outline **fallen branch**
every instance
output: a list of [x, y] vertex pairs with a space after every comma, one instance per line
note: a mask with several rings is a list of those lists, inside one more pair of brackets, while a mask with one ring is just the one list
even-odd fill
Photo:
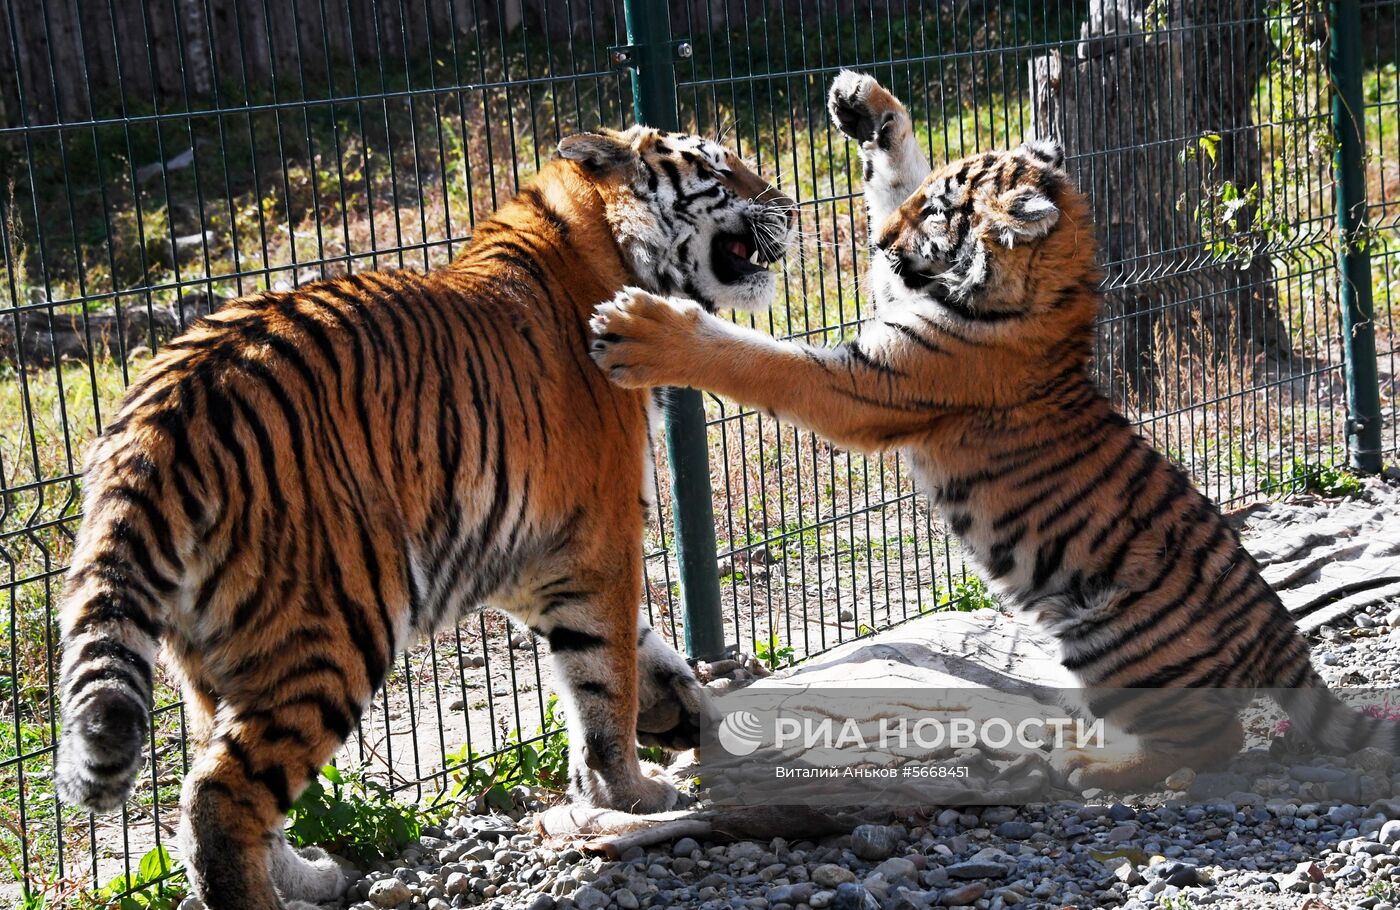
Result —
[[760, 840], [765, 841], [778, 837], [790, 839], [813, 839], [846, 832], [871, 819], [853, 813], [827, 812], [799, 806], [670, 812], [653, 815], [636, 815], [620, 811], [559, 805], [542, 813], [535, 819], [535, 828], [541, 836], [560, 839], [587, 838], [577, 847], [585, 852], [605, 855], [614, 861], [634, 847], [648, 847], [689, 837], [714, 841]]

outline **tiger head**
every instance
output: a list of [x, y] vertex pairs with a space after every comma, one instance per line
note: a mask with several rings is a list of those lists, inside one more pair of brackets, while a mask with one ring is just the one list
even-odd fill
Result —
[[895, 302], [931, 300], [950, 319], [989, 327], [1051, 314], [1079, 329], [1093, 321], [1097, 297], [1076, 292], [1098, 281], [1092, 226], [1085, 201], [1061, 168], [1063, 153], [1055, 144], [1038, 140], [1010, 150], [971, 156], [936, 169], [910, 197], [877, 229], [874, 246], [889, 268], [881, 298]]
[[755, 174], [731, 149], [700, 137], [636, 126], [621, 132], [607, 130], [570, 136], [559, 143], [560, 156], [578, 163], [599, 185], [612, 229], [641, 286], [654, 293], [690, 298], [711, 311], [720, 308], [755, 310], [769, 306], [776, 292], [776, 276], [766, 268], [782, 257], [792, 238], [797, 205]]

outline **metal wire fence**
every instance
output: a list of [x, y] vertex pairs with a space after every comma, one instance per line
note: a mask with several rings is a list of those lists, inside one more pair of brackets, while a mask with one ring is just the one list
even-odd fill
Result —
[[[5, 608], [0, 614], [0, 850], [16, 871], [0, 900], [17, 897], [22, 880], [39, 890], [103, 884], [128, 873], [172, 832], [188, 753], [177, 691], [160, 686], [148, 768], [120, 815], [95, 819], [58, 803], [49, 783], [57, 725], [54, 609], [79, 519], [81, 458], [133, 375], [184, 324], [237, 295], [377, 267], [436, 268], [469, 243], [473, 225], [533, 174], [563, 134], [632, 120], [631, 83], [609, 49], [628, 44], [623, 0], [482, 3], [478, 0], [147, 0], [95, 10], [74, 1], [4, 0], [0, 36], [0, 557]], [[1067, 144], [1072, 172], [1094, 199], [1110, 296], [1098, 359], [1103, 381], [1148, 436], [1224, 503], [1317, 486], [1355, 455], [1356, 414], [1349, 413], [1338, 262], [1329, 24], [1316, 2], [1095, 3], [1048, 0], [693, 0], [670, 4], [671, 35], [690, 49], [677, 63], [679, 117], [684, 128], [725, 137], [800, 204], [801, 241], [786, 263], [779, 303], [752, 321], [776, 334], [829, 344], [851, 332], [870, 305], [860, 278], [866, 258], [858, 160], [825, 118], [825, 87], [842, 65], [872, 71], [905, 99], [934, 161], [1052, 133]], [[895, 458], [863, 458], [709, 395], [705, 400], [722, 631], [726, 645], [781, 665], [927, 612], [991, 603]], [[532, 642], [496, 615], [482, 614], [406, 654], [345, 754], [414, 799], [437, 791], [454, 768], [517, 746], [546, 726], [549, 674]], [[1376, 331], [1386, 454], [1397, 451], [1395, 306], [1400, 277], [1400, 75], [1395, 71], [1400, 2], [1340, 3], [1366, 25], [1356, 68], [1368, 155], [1361, 165]], [[648, 539], [646, 609], [675, 642], [685, 623], [671, 538], [672, 502], [665, 483], [659, 517]]]

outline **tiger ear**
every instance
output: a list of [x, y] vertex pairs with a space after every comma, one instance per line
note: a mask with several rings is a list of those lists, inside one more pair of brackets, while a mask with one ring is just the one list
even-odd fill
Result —
[[563, 138], [558, 145], [558, 151], [562, 158], [578, 162], [591, 171], [597, 173], [609, 173], [636, 162], [639, 158], [636, 149], [623, 136], [603, 133], [582, 133]]
[[1058, 222], [1060, 210], [1053, 200], [1035, 187], [1020, 187], [1001, 194], [989, 208], [991, 217], [998, 225], [1003, 243], [1010, 246], [1018, 239], [1036, 239], [1049, 233]]

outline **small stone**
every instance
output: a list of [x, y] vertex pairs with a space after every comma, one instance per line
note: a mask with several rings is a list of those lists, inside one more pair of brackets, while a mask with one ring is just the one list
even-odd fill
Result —
[[898, 842], [894, 832], [889, 826], [866, 824], [855, 828], [851, 836], [851, 850], [859, 858], [869, 861], [881, 861], [891, 856]]
[[961, 811], [957, 809], [946, 809], [939, 813], [935, 820], [935, 824], [939, 827], [951, 827], [956, 825], [961, 815]]
[[1347, 777], [1347, 773], [1341, 769], [1309, 766], [1297, 766], [1289, 769], [1289, 774], [1294, 780], [1307, 783], [1331, 783], [1341, 781]]
[[838, 614], [838, 620], [841, 622], [854, 622], [856, 618], [855, 612], [848, 608], [842, 608]]
[[613, 895], [613, 901], [617, 906], [623, 910], [636, 910], [641, 906], [638, 897], [629, 889], [623, 888], [616, 891]]
[[948, 866], [946, 871], [952, 878], [964, 880], [979, 879], [999, 879], [1004, 878], [1010, 873], [1010, 868], [1004, 864], [989, 861], [970, 860]]
[[672, 846], [672, 855], [675, 857], [690, 857], [693, 852], [699, 849], [699, 845], [697, 841], [692, 838], [687, 837], [679, 840]]
[[451, 905], [445, 900], [439, 897], [436, 897], [429, 900], [427, 906], [428, 910], [451, 910]]
[[1134, 865], [1130, 862], [1126, 860], [1112, 870], [1114, 875], [1117, 880], [1129, 886], [1136, 886], [1140, 885], [1144, 882], [1144, 878]]
[[783, 885], [770, 889], [765, 895], [765, 899], [772, 905], [782, 903], [794, 905], [806, 903], [816, 891], [816, 884], [808, 881], [794, 884]]
[[609, 905], [611, 898], [592, 884], [588, 884], [581, 887], [571, 895], [574, 905], [581, 910], [601, 910]]
[[880, 875], [887, 881], [893, 881], [899, 878], [907, 878], [912, 879], [917, 877], [917, 870], [913, 861], [900, 857], [893, 857], [879, 864], [874, 873]]
[[1108, 814], [1109, 818], [1117, 822], [1122, 822], [1136, 819], [1137, 815], [1135, 810], [1121, 803], [1117, 803], [1110, 807]]
[[1154, 863], [1148, 868], [1147, 875], [1152, 878], [1163, 880], [1169, 885], [1176, 887], [1191, 887], [1199, 884], [1198, 871], [1194, 865], [1182, 861], [1168, 861]]
[[377, 882], [371, 886], [367, 896], [369, 901], [378, 907], [385, 908], [394, 907], [410, 899], [412, 895], [407, 885], [397, 878], [388, 878]]
[[747, 841], [741, 841], [728, 846], [726, 853], [731, 861], [751, 859], [757, 861], [765, 851], [764, 847], [756, 843]]
[[1400, 799], [1382, 799], [1374, 802], [1368, 806], [1367, 814], [1373, 816], [1378, 814], [1383, 816], [1388, 819], [1400, 819]]
[[459, 858], [467, 860], [484, 861], [493, 857], [495, 850], [488, 844], [477, 844], [463, 852]]
[[555, 910], [557, 903], [554, 897], [549, 894], [542, 893], [535, 896], [527, 906], [526, 910]]
[[1379, 831], [1378, 839], [1380, 843], [1387, 846], [1391, 846], [1400, 842], [1400, 820], [1389, 820], [1382, 825]]
[[997, 826], [996, 831], [997, 836], [1009, 840], [1023, 841], [1031, 838], [1035, 832], [1032, 824], [1022, 821], [1006, 821]]
[[855, 873], [844, 867], [828, 863], [816, 867], [811, 874], [812, 881], [823, 888], [833, 889], [842, 884], [855, 881]]
[[830, 906], [830, 910], [880, 910], [880, 904], [872, 894], [859, 884], [853, 883], [843, 883], [836, 890]]
[[974, 881], [964, 885], [944, 892], [938, 897], [938, 902], [949, 907], [967, 906], [973, 904], [985, 894], [987, 886], [984, 882]]
[[1018, 813], [1017, 808], [1006, 806], [992, 806], [983, 810], [981, 814], [981, 820], [984, 826], [990, 827], [1015, 819]]
[[1116, 826], [1109, 831], [1108, 840], [1113, 843], [1123, 843], [1131, 840], [1138, 834], [1138, 827], [1134, 824], [1125, 824]]
[[1389, 752], [1374, 745], [1360, 750], [1351, 756], [1350, 763], [1369, 773], [1388, 776], [1394, 769], [1395, 757]]

